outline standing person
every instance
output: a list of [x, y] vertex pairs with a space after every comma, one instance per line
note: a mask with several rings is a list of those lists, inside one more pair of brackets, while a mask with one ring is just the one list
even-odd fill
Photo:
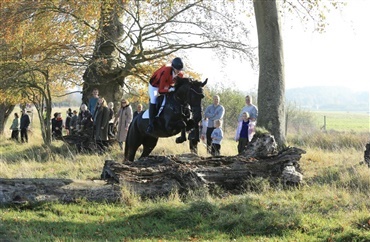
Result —
[[96, 88], [94, 88], [92, 92], [92, 97], [89, 98], [88, 106], [88, 110], [89, 110], [92, 116], [93, 117], [94, 117], [94, 113], [99, 99], [99, 90]]
[[223, 138], [223, 132], [221, 126], [221, 120], [215, 120], [214, 123], [214, 127], [215, 127], [211, 134], [212, 144], [211, 152], [212, 156], [219, 156], [220, 154], [221, 146], [221, 142]]
[[123, 149], [123, 144], [126, 140], [128, 130], [130, 123], [131, 123], [133, 114], [132, 113], [132, 108], [130, 104], [126, 99], [122, 99], [121, 102], [121, 107], [115, 117], [114, 123], [116, 127], [116, 125], [118, 125], [117, 130], [117, 140], [121, 149]]
[[72, 115], [73, 114], [71, 108], [68, 108], [67, 112], [66, 113], [65, 125], [64, 126], [66, 131], [66, 135], [69, 135], [71, 133], [70, 130], [70, 123]]
[[225, 109], [224, 108], [220, 103], [220, 97], [216, 94], [213, 98], [213, 104], [209, 105], [206, 109], [205, 112], [205, 118], [208, 118], [208, 122], [206, 135], [207, 141], [207, 149], [208, 153], [211, 153], [212, 140], [211, 135], [213, 131], [215, 128], [214, 121], [217, 120], [222, 120], [223, 117], [225, 113]]
[[107, 146], [108, 136], [109, 113], [109, 109], [107, 103], [105, 99], [101, 97], [99, 97], [97, 105], [94, 114], [93, 122], [94, 126], [94, 135], [96, 143], [98, 144], [100, 148], [104, 149], [105, 146]]
[[206, 117], [202, 119], [201, 124], [201, 129], [200, 133], [201, 139], [203, 142], [204, 143], [206, 144], [206, 138], [208, 123], [208, 117], [207, 119]]
[[156, 101], [158, 94], [164, 94], [175, 90], [173, 86], [175, 82], [174, 78], [178, 76], [183, 78], [183, 74], [181, 71], [184, 65], [181, 58], [177, 57], [172, 60], [171, 66], [162, 66], [159, 70], [155, 71], [150, 79], [148, 91], [150, 99], [149, 108], [149, 124], [147, 129], [147, 133], [151, 134], [154, 130], [153, 123], [156, 112]]
[[24, 142], [28, 143], [28, 128], [30, 124], [30, 119], [28, 115], [25, 111], [26, 110], [22, 109], [21, 114], [20, 122], [21, 138], [21, 142], [24, 143]]
[[73, 110], [72, 115], [70, 122], [70, 134], [74, 135], [77, 131], [77, 124], [78, 120], [77, 111], [75, 110]]
[[114, 128], [114, 116], [115, 118], [114, 109], [114, 104], [113, 102], [109, 102], [108, 104], [109, 112], [109, 119], [108, 136], [109, 138], [113, 138], [115, 137]]
[[133, 113], [133, 119], [139, 114], [141, 113], [143, 108], [142, 104], [138, 104], [137, 107], [136, 111]]
[[56, 112], [58, 113], [54, 113], [54, 119], [53, 117], [51, 124], [52, 122], [52, 134], [55, 140], [56, 139], [60, 138], [64, 135], [62, 135], [63, 124], [63, 120], [61, 114], [62, 113]]
[[249, 136], [248, 138], [250, 120], [249, 119], [249, 113], [247, 112], [243, 112], [242, 115], [242, 120], [238, 122], [238, 125], [236, 130], [235, 141], [239, 142], [237, 147], [238, 149], [238, 154], [241, 154], [245, 149], [249, 142]]
[[78, 129], [79, 132], [88, 136], [92, 136], [93, 132], [92, 127], [93, 129], [93, 125], [92, 116], [90, 112], [87, 108], [87, 106], [86, 104], [82, 104], [80, 108], [80, 112], [78, 116], [78, 118], [77, 125], [79, 126]]
[[19, 115], [16, 113], [14, 113], [14, 118], [12, 122], [12, 124], [10, 128], [11, 131], [12, 129], [11, 138], [12, 139], [13, 139], [17, 141], [17, 142], [19, 141], [18, 136], [19, 138]]
[[245, 98], [246, 104], [243, 108], [238, 118], [238, 122], [240, 122], [242, 120], [242, 116], [244, 112], [247, 112], [251, 121], [256, 121], [258, 116], [258, 110], [257, 106], [252, 103], [252, 97], [249, 95], [248, 94]]

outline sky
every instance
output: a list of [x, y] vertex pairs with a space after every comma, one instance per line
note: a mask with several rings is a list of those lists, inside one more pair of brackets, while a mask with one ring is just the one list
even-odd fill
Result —
[[[370, 91], [370, 72], [366, 71], [370, 68], [370, 33], [368, 25], [370, 22], [370, 0], [350, 0], [341, 12], [332, 12], [327, 15], [329, 25], [324, 33], [313, 32], [311, 27], [304, 29], [302, 25], [297, 21], [293, 27], [284, 25], [282, 33], [284, 49], [286, 89], [313, 86], [335, 86], [346, 87], [354, 91]], [[257, 90], [258, 84], [258, 70], [252, 70], [248, 61], [242, 62], [231, 58], [223, 65], [213, 53], [208, 50], [197, 50], [196, 53], [190, 51], [188, 58], [193, 68], [197, 71], [202, 74], [202, 79], [209, 78], [208, 83], [214, 86], [228, 86], [244, 91]], [[257, 32], [251, 37], [257, 41]], [[204, 56], [209, 56], [208, 60]], [[202, 58], [199, 58], [201, 52]]]

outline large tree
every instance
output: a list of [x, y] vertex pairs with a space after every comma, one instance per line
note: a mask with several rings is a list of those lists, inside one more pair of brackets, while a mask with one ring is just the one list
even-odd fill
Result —
[[86, 102], [93, 88], [98, 88], [101, 96], [105, 97], [108, 101], [116, 101], [122, 97], [122, 88], [129, 85], [129, 80], [134, 77], [146, 83], [153, 70], [169, 61], [177, 52], [192, 48], [211, 48], [221, 50], [229, 49], [238, 54], [243, 54], [248, 58], [253, 59], [252, 50], [247, 39], [249, 35], [247, 28], [235, 19], [233, 13], [238, 10], [226, 1], [215, 4], [211, 0], [185, 1], [142, 1], [138, 0], [128, 1], [111, 0], [102, 2], [101, 9], [101, 15], [95, 48], [90, 62], [84, 74], [84, 101]]
[[254, 0], [254, 10], [256, 21], [258, 36], [259, 77], [258, 92], [258, 103], [259, 113], [257, 125], [265, 128], [273, 134], [277, 143], [281, 149], [285, 144], [286, 140], [285, 125], [286, 127], [285, 106], [285, 87], [284, 62], [281, 20], [280, 15], [286, 16], [286, 13], [296, 15], [303, 23], [313, 22], [315, 30], [320, 32], [324, 31], [327, 23], [325, 14], [333, 9], [340, 9], [345, 3], [337, 1], [314, 0], [310, 1], [297, 1], [287, 0], [283, 1], [269, 0]]
[[284, 65], [284, 61], [281, 32], [281, 25], [278, 13], [278, 6], [275, 0], [266, 1], [262, 0], [255, 0], [254, 5], [258, 36], [259, 70], [258, 101], [259, 114], [258, 119], [258, 126], [264, 127], [271, 132], [279, 146], [282, 146], [285, 142], [285, 86]]

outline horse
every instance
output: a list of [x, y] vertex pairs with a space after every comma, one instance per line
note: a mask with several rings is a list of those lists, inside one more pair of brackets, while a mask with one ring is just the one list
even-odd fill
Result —
[[[203, 88], [207, 83], [208, 79], [203, 82], [197, 81], [190, 78], [183, 78], [177, 77], [175, 84], [175, 91], [161, 96], [157, 100], [157, 107], [160, 111], [154, 119], [154, 130], [151, 134], [146, 132], [150, 120], [144, 117], [147, 115], [148, 111], [141, 113], [134, 118], [129, 127], [127, 135], [124, 153], [125, 161], [133, 161], [137, 150], [143, 144], [143, 150], [140, 158], [149, 156], [152, 151], [155, 147], [160, 137], [170, 137], [179, 134], [181, 131], [181, 136], [176, 138], [176, 143], [181, 143], [186, 141], [186, 131], [198, 126], [198, 124], [202, 117], [201, 101], [204, 97]], [[166, 104], [162, 105], [160, 100], [162, 96]]]

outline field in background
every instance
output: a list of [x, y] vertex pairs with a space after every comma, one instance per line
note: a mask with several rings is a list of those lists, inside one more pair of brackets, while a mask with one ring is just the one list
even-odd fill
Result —
[[352, 131], [357, 132], [370, 132], [370, 117], [369, 113], [359, 112], [329, 112], [327, 111], [323, 112], [316, 111], [314, 112], [310, 112], [314, 115], [318, 128], [323, 129], [326, 123], [326, 130], [330, 130], [350, 132]]

